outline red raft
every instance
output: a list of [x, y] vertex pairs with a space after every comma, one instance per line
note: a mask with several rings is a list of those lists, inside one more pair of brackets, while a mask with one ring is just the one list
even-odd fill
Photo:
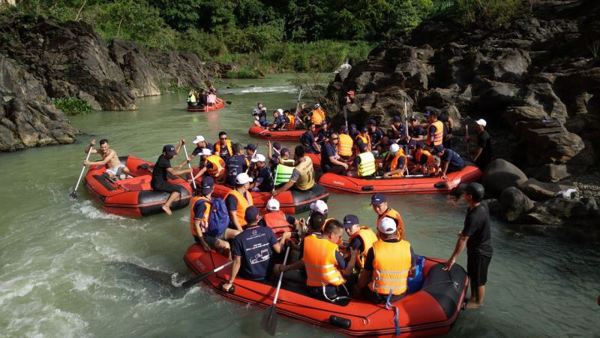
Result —
[[447, 181], [437, 177], [410, 177], [385, 179], [381, 178], [364, 178], [344, 176], [330, 173], [326, 173], [321, 176], [319, 183], [323, 186], [332, 191], [345, 193], [364, 194], [380, 193], [393, 194], [427, 194], [448, 193], [457, 188], [459, 184], [471, 182], [479, 180], [482, 175], [480, 169], [474, 166], [467, 166], [460, 171], [449, 173]]
[[263, 139], [272, 140], [294, 142], [299, 141], [301, 136], [307, 131], [302, 129], [294, 130], [288, 130], [272, 131], [265, 128], [254, 125], [247, 131], [251, 136]]
[[[328, 201], [329, 193], [326, 189], [318, 184], [316, 184], [313, 188], [307, 191], [288, 190], [275, 197], [280, 203], [280, 209], [287, 214], [297, 214], [308, 211], [311, 203], [317, 200], [321, 200]], [[262, 211], [266, 208], [266, 204], [272, 195], [268, 192], [252, 192], [253, 201], [255, 206]], [[223, 198], [232, 189], [227, 186], [216, 184], [214, 188], [213, 196]]]
[[224, 108], [225, 104], [224, 100], [220, 98], [217, 98], [215, 103], [211, 105], [188, 105], [187, 110], [189, 112], [206, 112], [215, 111]]
[[[421, 289], [393, 303], [399, 312], [398, 321], [399, 336], [411, 336], [442, 335], [448, 333], [451, 327], [456, 320], [464, 303], [468, 282], [468, 278], [464, 269], [455, 264], [450, 271], [445, 271], [436, 260], [426, 258], [423, 269], [424, 281]], [[354, 336], [377, 336], [390, 337], [395, 336], [394, 309], [388, 310], [383, 304], [377, 305], [361, 300], [352, 300], [346, 304], [334, 304], [309, 297], [302, 283], [284, 279], [277, 304], [277, 312], [285, 316], [337, 331], [343, 334]], [[266, 307], [271, 306], [276, 288], [272, 283], [246, 280], [236, 277], [234, 293], [221, 291], [220, 284], [228, 280], [232, 268], [228, 267], [203, 280], [218, 293], [226, 297], [243, 303]], [[229, 259], [215, 252], [206, 252], [199, 246], [194, 244], [189, 248], [184, 257], [185, 264], [196, 274], [205, 273], [226, 263]]]
[[[167, 192], [159, 192], [153, 191], [150, 184], [151, 180], [151, 169], [154, 164], [132, 156], [124, 156], [119, 158], [122, 164], [128, 167], [133, 177], [113, 182], [105, 173], [106, 169], [105, 166], [91, 166], [85, 176], [85, 182], [87, 189], [102, 203], [104, 211], [114, 214], [131, 217], [139, 217], [163, 212], [161, 207], [166, 201], [169, 195]], [[177, 176], [169, 175], [169, 183], [180, 187], [181, 197], [172, 204], [172, 209], [179, 209], [187, 206], [191, 197], [191, 189], [186, 180]]]

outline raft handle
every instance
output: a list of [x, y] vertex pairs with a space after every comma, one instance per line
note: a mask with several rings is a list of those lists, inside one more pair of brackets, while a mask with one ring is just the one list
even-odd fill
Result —
[[363, 191], [373, 191], [374, 189], [373, 185], [367, 185], [369, 186], [364, 186], [360, 189]]
[[351, 320], [343, 317], [332, 315], [330, 315], [329, 319], [329, 323], [333, 325], [341, 328], [348, 329], [351, 327]]

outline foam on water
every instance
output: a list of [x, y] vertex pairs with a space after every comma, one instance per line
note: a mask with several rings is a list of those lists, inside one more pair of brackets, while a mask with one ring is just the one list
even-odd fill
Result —
[[280, 86], [260, 86], [241, 88], [234, 88], [221, 90], [221, 94], [238, 94], [261, 93], [297, 93], [298, 89], [294, 86], [288, 85], [284, 85]]
[[89, 219], [114, 220], [123, 220], [126, 218], [116, 215], [107, 213], [99, 209], [93, 205], [92, 201], [86, 200], [74, 203], [71, 207], [71, 212], [81, 214]]

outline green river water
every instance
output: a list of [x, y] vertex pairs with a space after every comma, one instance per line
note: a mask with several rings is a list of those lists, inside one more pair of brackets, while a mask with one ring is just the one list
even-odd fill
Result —
[[[76, 202], [68, 197], [80, 171], [84, 146], [90, 137], [107, 138], [120, 155], [132, 154], [154, 161], [165, 143], [176, 143], [180, 135], [191, 141], [197, 133], [216, 141], [218, 131], [227, 129], [232, 139], [245, 143], [251, 140], [247, 134], [251, 108], [260, 100], [270, 109], [294, 106], [295, 92], [282, 75], [256, 81], [234, 81], [235, 88], [221, 87], [221, 95], [233, 103], [221, 111], [209, 114], [185, 112], [185, 94], [171, 94], [138, 100], [140, 110], [133, 112], [97, 112], [72, 118], [73, 124], [83, 132], [77, 144], [42, 148], [0, 155], [0, 337], [184, 337], [199, 336], [222, 337], [257, 337], [266, 335], [259, 328], [262, 311], [225, 300], [204, 286], [183, 292], [168, 287], [170, 273], [178, 272], [182, 279], [190, 276], [182, 260], [185, 250], [193, 241], [188, 229], [188, 210], [177, 210], [173, 216], [159, 215], [138, 219], [128, 219], [104, 213], [82, 186]], [[494, 256], [490, 267], [486, 305], [480, 310], [462, 312], [451, 332], [452, 336], [514, 337], [565, 336], [600, 336], [600, 308], [595, 301], [600, 292], [600, 253], [595, 246], [563, 242], [558, 239], [516, 234], [497, 222], [493, 223]], [[391, 205], [402, 212], [406, 223], [408, 239], [419, 254], [447, 258], [452, 250], [464, 217], [465, 203], [446, 196], [391, 196]], [[330, 215], [341, 218], [347, 213], [355, 213], [367, 224], [374, 220], [368, 196], [332, 195], [329, 204]], [[321, 329], [296, 321], [280, 318], [277, 335], [290, 337], [337, 336], [334, 332]], [[265, 151], [266, 143], [258, 140], [260, 153]], [[464, 266], [467, 258], [464, 252], [459, 261]]]

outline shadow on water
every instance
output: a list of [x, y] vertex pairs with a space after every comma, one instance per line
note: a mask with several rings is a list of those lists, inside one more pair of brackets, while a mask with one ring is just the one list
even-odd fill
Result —
[[121, 281], [128, 284], [133, 283], [139, 288], [144, 287], [149, 294], [158, 298], [180, 298], [184, 296], [190, 288], [185, 288], [181, 287], [181, 282], [193, 277], [188, 275], [181, 276], [177, 273], [166, 272], [159, 270], [155, 270], [129, 262], [119, 261], [105, 263], [108, 268], [114, 270], [116, 278]]

